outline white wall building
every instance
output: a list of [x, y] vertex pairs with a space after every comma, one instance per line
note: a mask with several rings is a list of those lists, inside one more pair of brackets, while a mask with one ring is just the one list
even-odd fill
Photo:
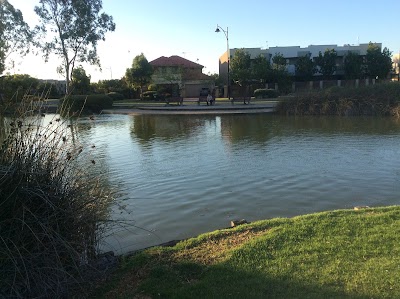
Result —
[[[337, 53], [338, 56], [337, 61], [337, 70], [336, 74], [340, 75], [342, 71], [341, 66], [343, 65], [344, 57], [349, 51], [356, 53], [362, 56], [366, 55], [369, 44], [365, 43], [366, 44], [350, 45], [349, 44], [341, 46], [335, 45], [310, 45], [307, 47], [302, 48], [299, 46], [275, 47], [270, 47], [266, 49], [258, 48], [242, 48], [250, 54], [250, 58], [253, 59], [260, 55], [264, 56], [271, 61], [272, 57], [280, 53], [285, 59], [286, 57], [287, 70], [290, 74], [295, 75], [295, 65], [298, 57], [304, 56], [310, 54], [312, 59], [318, 56], [321, 51], [322, 55], [326, 49], [334, 49]], [[219, 75], [226, 81], [228, 71], [227, 60], [228, 55], [226, 51], [219, 59]], [[229, 50], [230, 58], [232, 59], [239, 48], [234, 48]], [[383, 45], [380, 43], [373, 43], [381, 49]]]

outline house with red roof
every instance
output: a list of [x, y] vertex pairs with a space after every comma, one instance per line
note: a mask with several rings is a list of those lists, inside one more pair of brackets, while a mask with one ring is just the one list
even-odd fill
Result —
[[215, 85], [214, 78], [203, 73], [202, 72], [204, 66], [181, 57], [175, 55], [168, 57], [162, 56], [154, 60], [149, 62], [153, 68], [153, 74], [152, 79], [153, 83], [164, 89], [166, 92], [170, 93], [174, 96], [191, 97], [199, 97], [201, 89], [204, 88], [213, 89]]

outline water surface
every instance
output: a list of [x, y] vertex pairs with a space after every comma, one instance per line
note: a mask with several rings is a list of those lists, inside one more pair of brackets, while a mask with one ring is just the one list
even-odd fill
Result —
[[400, 194], [399, 182], [400, 178], [400, 121], [389, 118], [286, 117], [256, 114], [255, 115], [187, 116], [181, 115], [141, 116], [103, 115], [92, 121], [81, 120], [80, 134], [84, 143], [97, 145], [94, 152], [102, 171], [130, 214], [115, 208], [113, 217], [134, 220], [136, 225], [120, 231], [113, 237], [108, 239], [108, 248], [120, 253], [146, 247], [175, 239], [183, 239], [204, 232], [229, 226], [230, 220], [244, 218], [251, 221], [276, 217], [287, 217], [320, 211], [353, 207], [359, 205], [380, 206], [397, 204]]

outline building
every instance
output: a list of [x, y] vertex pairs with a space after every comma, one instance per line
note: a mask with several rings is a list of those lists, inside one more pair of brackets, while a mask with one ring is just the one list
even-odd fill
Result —
[[56, 88], [56, 92], [60, 95], [65, 95], [66, 91], [66, 80], [62, 80], [46, 79], [48, 80], [39, 79], [40, 82], [46, 86], [50, 88], [52, 85]]
[[149, 62], [152, 66], [154, 71], [152, 78], [153, 83], [159, 86], [164, 86], [164, 88], [174, 96], [191, 97], [198, 97], [202, 88], [207, 88], [211, 90], [214, 88], [214, 78], [202, 73], [203, 68], [204, 66], [181, 57], [177, 56], [165, 57], [163, 56]]
[[[277, 47], [271, 47], [266, 49], [258, 48], [244, 48], [245, 51], [250, 54], [251, 60], [261, 55], [265, 56], [270, 62], [273, 56], [280, 54], [286, 59], [286, 67], [289, 74], [294, 75], [295, 73], [295, 65], [298, 58], [306, 55], [310, 55], [310, 58], [314, 60], [320, 53], [324, 53], [326, 49], [334, 49], [337, 53], [337, 59], [336, 63], [337, 69], [335, 75], [343, 75], [344, 73], [343, 67], [344, 63], [344, 56], [350, 51], [358, 54], [362, 56], [366, 55], [369, 44], [365, 43], [366, 44], [350, 45], [349, 44], [341, 46], [333, 45], [313, 45], [303, 48], [299, 46]], [[227, 80], [228, 65], [227, 61], [228, 55], [226, 51], [219, 59], [219, 75], [223, 80]], [[236, 51], [240, 49], [235, 48], [229, 50], [231, 59], [233, 58]], [[382, 43], [373, 43], [376, 45], [382, 50]]]

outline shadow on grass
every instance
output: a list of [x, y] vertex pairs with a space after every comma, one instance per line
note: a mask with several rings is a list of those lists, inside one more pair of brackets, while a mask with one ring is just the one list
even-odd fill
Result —
[[[120, 271], [109, 286], [101, 291], [103, 298], [346, 298], [400, 298], [400, 292], [397, 287], [398, 277], [398, 240], [399, 210], [397, 206], [385, 208], [367, 209], [359, 212], [349, 211], [335, 211], [297, 217], [290, 219], [277, 219], [253, 224], [250, 230], [239, 230], [230, 234], [222, 231], [216, 234], [204, 235], [190, 241], [180, 243], [173, 248], [154, 248], [140, 252], [125, 259]], [[260, 229], [261, 234], [255, 234], [255, 229]]]
[[[261, 272], [256, 269], [250, 272], [235, 269], [228, 262], [217, 265], [207, 266], [194, 263], [176, 263], [171, 264], [167, 263], [160, 263], [146, 274], [141, 281], [136, 281], [134, 289], [127, 286], [126, 281], [121, 284], [121, 280], [115, 283], [121, 285], [115, 289], [112, 294], [107, 294], [103, 293], [104, 298], [137, 298], [148, 298], [193, 298], [312, 298], [350, 298], [355, 299], [370, 298], [365, 295], [345, 292], [342, 286], [338, 285], [317, 285], [310, 281], [299, 281], [290, 276], [277, 278]], [[136, 272], [130, 277], [141, 277], [143, 273]]]

